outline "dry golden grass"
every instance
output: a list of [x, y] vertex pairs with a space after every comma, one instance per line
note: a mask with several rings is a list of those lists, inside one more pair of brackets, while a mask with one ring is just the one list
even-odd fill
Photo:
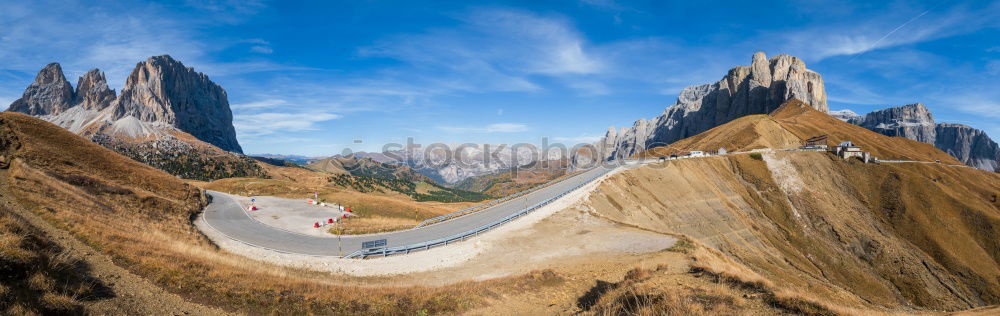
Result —
[[340, 234], [346, 235], [369, 234], [411, 229], [420, 223], [418, 220], [395, 217], [385, 217], [376, 215], [365, 217], [353, 217], [339, 227], [335, 226], [329, 229], [330, 234], [337, 234], [337, 230], [340, 230]]
[[889, 315], [885, 312], [867, 309], [860, 309], [841, 305], [815, 295], [806, 290], [777, 285], [749, 268], [715, 249], [700, 245], [697, 249], [691, 253], [692, 262], [690, 266], [693, 273], [700, 274], [713, 278], [716, 282], [760, 293], [767, 302], [772, 305], [796, 314], [817, 315]]
[[744, 151], [763, 148], [775, 148], [779, 149], [796, 148], [801, 144], [800, 138], [786, 129], [774, 118], [768, 115], [752, 115], [742, 117], [694, 136], [686, 138], [669, 145], [651, 149], [638, 154], [639, 157], [658, 157], [674, 155], [685, 155], [691, 151], [714, 151], [724, 148], [731, 152]]
[[4, 159], [13, 159], [0, 184], [3, 198], [17, 197], [14, 201], [31, 210], [55, 225], [70, 232], [93, 247], [111, 256], [117, 264], [193, 301], [245, 312], [296, 314], [413, 314], [423, 310], [431, 314], [454, 313], [485, 303], [486, 298], [527, 291], [535, 287], [559, 284], [562, 278], [548, 271], [482, 282], [465, 282], [443, 287], [396, 286], [384, 281], [325, 275], [278, 267], [221, 252], [194, 228], [191, 221], [205, 202], [199, 190], [163, 172], [130, 160], [49, 123], [20, 114], [2, 113], [0, 117], [0, 136]]
[[86, 264], [81, 261], [71, 258], [41, 232], [32, 227], [0, 205], [0, 314], [81, 314], [86, 301], [110, 297], [109, 292], [104, 284], [89, 274]]
[[801, 146], [804, 140], [814, 136], [828, 135], [830, 145], [836, 145], [843, 141], [851, 141], [880, 159], [893, 160], [941, 161], [946, 164], [963, 164], [955, 158], [929, 144], [899, 137], [888, 137], [842, 121], [822, 112], [816, 110], [798, 100], [792, 99], [769, 115], [754, 115], [742, 117], [699, 134], [676, 142], [667, 146], [654, 148], [638, 154], [639, 157], [658, 157], [676, 154], [681, 155], [694, 150], [710, 151], [725, 148], [731, 152], [763, 148], [786, 149]]
[[[999, 196], [1000, 175], [970, 168], [930, 164], [869, 164], [843, 160], [824, 153], [780, 153], [756, 159], [743, 155], [672, 161], [650, 168], [626, 171], [605, 182], [591, 200], [598, 213], [616, 221], [664, 233], [686, 234], [721, 251], [743, 266], [724, 261], [704, 263], [705, 271], [727, 271], [745, 284], [756, 284], [764, 280], [779, 285], [759, 284], [752, 287], [770, 288], [775, 300], [783, 304], [808, 306], [796, 301], [819, 302], [826, 310], [840, 311], [839, 306], [878, 310], [958, 310], [1000, 302], [998, 294], [1000, 275], [1000, 212]], [[798, 191], [785, 188], [790, 180], [781, 180], [768, 165], [776, 160], [785, 161], [786, 176], [801, 182]]]
[[578, 305], [584, 309], [584, 315], [749, 315], [774, 312], [758, 302], [752, 302], [744, 298], [741, 291], [730, 288], [723, 284], [702, 282], [698, 283], [690, 283], [690, 277], [678, 279], [676, 275], [670, 275], [666, 265], [661, 264], [654, 268], [636, 267], [626, 272], [621, 281], [613, 283], [600, 282], [579, 300]]

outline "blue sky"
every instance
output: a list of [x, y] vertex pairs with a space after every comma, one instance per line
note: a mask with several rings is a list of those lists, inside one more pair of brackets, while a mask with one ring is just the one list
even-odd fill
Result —
[[275, 2], [225, 1], [158, 3], [132, 2], [0, 1], [0, 105], [15, 101], [45, 63], [60, 61], [71, 82], [92, 67], [104, 70], [113, 89], [119, 90], [134, 64], [152, 55], [168, 54], [204, 73], [227, 90], [234, 114], [239, 140], [246, 152], [324, 155], [339, 153], [345, 148], [374, 151], [387, 142], [402, 142], [410, 136], [418, 143], [538, 143], [541, 137], [572, 144], [597, 139], [610, 126], [630, 126], [635, 119], [658, 116], [685, 86], [718, 81], [731, 66], [748, 65], [753, 52], [796, 55], [825, 78], [831, 109], [850, 109], [860, 113], [890, 106], [921, 102], [928, 106], [938, 121], [966, 123], [1000, 137], [1000, 1], [798, 2], [619, 1], [462, 1], [431, 3], [412, 1]]

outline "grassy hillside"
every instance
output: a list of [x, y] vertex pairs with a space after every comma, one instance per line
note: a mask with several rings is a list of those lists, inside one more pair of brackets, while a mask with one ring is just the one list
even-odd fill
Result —
[[74, 235], [98, 250], [111, 256], [115, 263], [173, 292], [195, 301], [246, 313], [333, 314], [414, 314], [421, 310], [433, 314], [456, 313], [485, 303], [485, 298], [552, 284], [555, 275], [530, 275], [504, 278], [478, 283], [462, 283], [441, 287], [401, 287], [377, 279], [364, 281], [364, 287], [354, 286], [356, 279], [331, 274], [318, 279], [316, 274], [294, 269], [272, 266], [220, 251], [192, 225], [192, 219], [205, 203], [199, 190], [162, 171], [132, 160], [44, 121], [16, 113], [0, 113], [0, 168], [3, 178], [1, 199], [15, 203]]
[[928, 144], [899, 137], [888, 137], [842, 121], [826, 114], [815, 110], [798, 100], [791, 100], [769, 115], [756, 115], [746, 116], [667, 146], [653, 148], [638, 155], [654, 157], [685, 154], [691, 151], [713, 151], [723, 147], [732, 152], [763, 148], [789, 149], [801, 146], [804, 140], [814, 136], [828, 135], [830, 145], [836, 145], [843, 141], [851, 141], [881, 159], [892, 160], [909, 160], [932, 161], [939, 160], [948, 164], [962, 164], [957, 159]]
[[[683, 235], [718, 250], [721, 257], [703, 258], [701, 272], [760, 290], [775, 301], [810, 302], [797, 305], [817, 313], [844, 313], [851, 308], [909, 312], [917, 310], [959, 310], [1000, 303], [1000, 178], [996, 173], [935, 163], [867, 164], [854, 160], [844, 160], [827, 153], [806, 152], [714, 157], [663, 162], [624, 172], [604, 182], [591, 199], [594, 212], [618, 222], [660, 232]], [[883, 158], [958, 163], [946, 154], [926, 144], [876, 134], [832, 118], [820, 112], [800, 108], [793, 102], [769, 116], [745, 117], [670, 146], [649, 152], [654, 155], [696, 149], [694, 139], [738, 150], [769, 144], [773, 146], [795, 145], [789, 134], [801, 139], [820, 133], [830, 134], [833, 141], [852, 140]]]
[[111, 137], [101, 134], [89, 135], [94, 142], [137, 161], [141, 162], [181, 178], [208, 181], [216, 179], [235, 177], [267, 177], [259, 162], [250, 157], [225, 151], [213, 145], [204, 142], [186, 133], [176, 131], [168, 137], [157, 140], [134, 140], [117, 137]]
[[88, 301], [95, 301], [115, 295], [103, 282], [92, 275], [85, 263], [69, 256], [42, 232], [32, 227], [0, 204], [0, 313], [8, 315], [49, 314], [80, 314], [84, 312], [84, 304]]

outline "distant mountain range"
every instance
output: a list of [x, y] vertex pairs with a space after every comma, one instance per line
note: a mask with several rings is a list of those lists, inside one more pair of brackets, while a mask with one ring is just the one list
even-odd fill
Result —
[[[24, 113], [44, 119], [127, 156], [184, 178], [210, 180], [231, 177], [267, 177], [267, 172], [253, 158], [242, 155], [242, 149], [236, 138], [226, 91], [206, 76], [166, 55], [152, 57], [136, 65], [120, 94], [109, 88], [104, 74], [97, 69], [91, 70], [79, 78], [75, 89], [66, 78], [58, 62], [46, 65], [26, 89], [22, 97], [11, 104], [7, 111]], [[808, 69], [802, 60], [786, 54], [768, 59], [763, 53], [755, 53], [750, 66], [734, 67], [718, 82], [688, 87], [683, 90], [675, 102], [654, 119], [636, 121], [631, 128], [611, 129], [595, 145], [599, 159], [629, 157], [653, 147], [667, 145], [744, 116], [769, 113], [787, 100], [796, 99], [821, 112], [828, 112], [827, 98], [822, 75]], [[934, 145], [965, 163], [984, 170], [996, 170], [1000, 164], [1000, 149], [984, 132], [965, 125], [934, 122], [930, 113], [921, 103], [872, 112], [862, 117], [848, 110], [829, 113], [843, 120], [886, 135], [905, 137]], [[404, 165], [437, 183], [452, 185], [473, 177], [488, 175], [546, 160], [558, 160], [566, 157], [524, 148], [515, 152], [508, 148], [492, 154], [499, 145], [464, 147], [458, 154], [442, 149], [414, 152], [408, 156], [406, 149], [374, 153], [360, 152], [332, 158], [365, 158], [378, 163]], [[262, 162], [278, 165], [309, 165], [323, 158], [266, 154], [258, 157]], [[462, 186], [479, 187], [494, 181], [479, 180]]]
[[151, 57], [145, 61], [138, 63], [128, 78], [120, 95], [108, 87], [104, 74], [96, 68], [80, 77], [75, 90], [67, 80], [58, 62], [46, 65], [26, 89], [22, 97], [11, 104], [7, 111], [24, 113], [44, 119], [127, 156], [184, 178], [206, 180], [242, 176], [267, 176], [254, 160], [243, 155], [232, 124], [232, 114], [225, 90], [210, 80], [205, 74], [199, 73], [166, 55]]
[[[808, 69], [801, 59], [787, 55], [779, 55], [768, 60], [763, 53], [755, 53], [751, 65], [732, 68], [719, 82], [688, 87], [683, 90], [674, 104], [666, 108], [663, 114], [651, 120], [639, 119], [632, 127], [617, 130], [613, 127], [608, 130], [604, 138], [594, 144], [601, 159], [626, 158], [655, 147], [668, 145], [744, 116], [770, 113], [787, 100], [796, 99], [821, 112], [829, 112], [823, 80], [821, 75]], [[985, 170], [997, 171], [1000, 154], [997, 144], [982, 131], [965, 125], [935, 122], [930, 113], [922, 104], [917, 103], [873, 112], [863, 116], [850, 111], [835, 111], [828, 114], [848, 122], [885, 135], [903, 137], [931, 144], [971, 166]], [[591, 159], [577, 154], [574, 159]], [[718, 148], [700, 148], [704, 150], [714, 150]]]
[[[516, 167], [530, 165], [543, 160], [551, 160], [564, 158], [554, 151], [546, 155], [540, 152], [539, 148], [521, 147], [515, 150], [507, 145], [489, 145], [478, 144], [470, 146], [453, 146], [448, 150], [437, 148], [431, 150], [415, 149], [408, 154], [406, 150], [393, 150], [380, 153], [358, 152], [346, 156], [340, 155], [333, 156], [337, 158], [351, 157], [366, 158], [383, 163], [394, 164], [404, 164], [439, 183], [449, 185], [454, 185], [466, 179], [477, 176], [493, 174]], [[452, 151], [461, 149], [459, 153]]]
[[1000, 157], [1000, 147], [984, 132], [966, 125], [949, 123], [936, 123], [930, 111], [922, 103], [917, 103], [875, 111], [862, 116], [848, 112], [838, 113], [837, 117], [848, 122], [888, 136], [895, 136], [907, 138], [931, 144], [957, 158], [965, 164], [981, 169], [993, 171], [997, 170]]
[[613, 127], [609, 128], [605, 136], [595, 144], [603, 159], [627, 158], [647, 149], [672, 143], [695, 135], [743, 116], [771, 113], [787, 100], [797, 99], [822, 112], [829, 110], [822, 76], [808, 69], [802, 59], [782, 54], [768, 60], [765, 54], [760, 52], [753, 55], [751, 66], [740, 66], [733, 68], [720, 80], [714, 83], [692, 86], [683, 89], [674, 104], [666, 108], [662, 114], [651, 120], [639, 119], [632, 127], [617, 130]]

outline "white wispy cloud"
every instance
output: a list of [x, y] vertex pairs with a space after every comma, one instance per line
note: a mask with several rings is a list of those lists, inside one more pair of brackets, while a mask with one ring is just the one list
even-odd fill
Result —
[[553, 139], [558, 142], [570, 143], [577, 144], [584, 143], [588, 144], [593, 143], [601, 139], [601, 136], [576, 136], [574, 137], [554, 137]]
[[239, 137], [258, 137], [277, 133], [309, 131], [318, 130], [317, 124], [323, 122], [341, 118], [341, 115], [330, 113], [295, 113], [273, 112], [263, 112], [265, 113], [245, 114], [235, 114], [233, 124]]
[[245, 43], [251, 44], [250, 51], [259, 53], [264, 54], [272, 54], [274, 51], [269, 41], [262, 39], [257, 38], [253, 39], [249, 39], [240, 41], [240, 42]]
[[69, 81], [75, 82], [76, 77], [93, 68], [99, 68], [106, 73], [110, 87], [120, 89], [136, 64], [151, 56], [168, 54], [186, 65], [214, 77], [273, 70], [303, 70], [303, 67], [285, 65], [263, 60], [251, 61], [219, 62], [210, 57], [211, 53], [227, 46], [248, 43], [265, 48], [261, 52], [271, 49], [267, 42], [259, 39], [249, 42], [237, 40], [219, 40], [208, 42], [199, 39], [195, 29], [214, 23], [224, 23], [221, 16], [232, 16], [241, 19], [259, 10], [263, 4], [252, 2], [243, 3], [220, 1], [191, 3], [194, 8], [211, 11], [212, 16], [220, 19], [204, 19], [197, 16], [197, 11], [188, 12], [193, 16], [175, 14], [164, 6], [155, 3], [127, 2], [112, 6], [100, 3], [84, 3], [68, 1], [32, 1], [6, 3], [0, 13], [0, 60], [4, 60], [2, 68], [33, 74], [50, 62], [61, 63]]
[[785, 51], [807, 59], [816, 61], [835, 56], [862, 54], [874, 50], [928, 41], [973, 32], [984, 28], [1000, 26], [1000, 2], [994, 2], [981, 7], [973, 7], [961, 4], [951, 7], [918, 8], [896, 7], [883, 14], [867, 18], [853, 19], [843, 22], [818, 25], [791, 32], [786, 30], [767, 32], [755, 40], [771, 41], [778, 39]]
[[251, 46], [251, 51], [260, 53], [265, 54], [272, 54], [274, 50], [270, 47], [261, 45]]
[[231, 104], [231, 108], [234, 110], [262, 109], [266, 109], [273, 108], [284, 105], [288, 104], [287, 100], [279, 99], [267, 99], [265, 100], [256, 101], [245, 103]]
[[[588, 45], [584, 37], [571, 26], [568, 21], [558, 17], [546, 17], [527, 12], [505, 9], [477, 9], [457, 18], [463, 23], [455, 28], [431, 29], [421, 33], [397, 35], [382, 40], [371, 46], [359, 49], [358, 54], [363, 57], [386, 57], [406, 62], [412, 68], [395, 75], [409, 78], [405, 81], [434, 85], [448, 90], [467, 91], [536, 91], [541, 88], [532, 80], [531, 76], [570, 76], [596, 74], [602, 72], [605, 66], [603, 62], [588, 52]], [[421, 73], [435, 73], [433, 78], [417, 75]]]
[[509, 133], [524, 132], [529, 130], [528, 126], [524, 124], [514, 123], [496, 123], [494, 124], [490, 124], [484, 127], [437, 126], [436, 128], [443, 131], [455, 133]]

